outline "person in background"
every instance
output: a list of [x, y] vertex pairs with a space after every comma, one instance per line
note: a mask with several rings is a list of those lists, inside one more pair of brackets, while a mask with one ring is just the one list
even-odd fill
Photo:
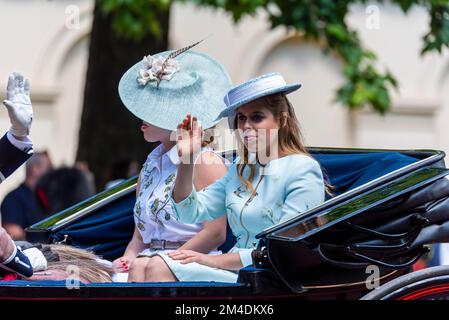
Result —
[[18, 187], [5, 196], [0, 208], [2, 216], [2, 224], [6, 231], [9, 233], [13, 240], [26, 240], [31, 242], [44, 241], [42, 234], [38, 233], [32, 233], [26, 234], [25, 228], [35, 223], [43, 218], [38, 209], [36, 203], [36, 198], [34, 192], [37, 180], [52, 168], [52, 164], [48, 152], [35, 152], [26, 164], [26, 177], [24, 182]]
[[139, 166], [137, 162], [132, 160], [120, 160], [113, 163], [109, 169], [107, 173], [108, 181], [105, 186], [105, 189], [109, 189], [125, 181], [130, 178], [139, 174]]
[[51, 170], [46, 173], [37, 181], [35, 189], [35, 194], [37, 198], [37, 203], [38, 209], [41, 213], [41, 217], [50, 215], [66, 209], [94, 195], [89, 178], [83, 170], [76, 167], [62, 167], [57, 169]]

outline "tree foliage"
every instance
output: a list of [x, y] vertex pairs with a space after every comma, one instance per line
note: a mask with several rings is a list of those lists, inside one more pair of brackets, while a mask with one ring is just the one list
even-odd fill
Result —
[[[359, 3], [367, 4], [367, 0], [177, 0], [183, 2], [191, 1], [200, 6], [211, 7], [224, 10], [231, 15], [236, 23], [246, 16], [253, 16], [262, 11], [266, 13], [272, 28], [283, 27], [295, 30], [305, 38], [316, 40], [323, 44], [323, 51], [328, 52], [333, 51], [339, 55], [344, 63], [343, 70], [345, 82], [336, 92], [336, 100], [351, 108], [356, 108], [368, 105], [381, 114], [385, 113], [391, 105], [389, 90], [398, 86], [394, 77], [388, 70], [382, 71], [376, 66], [376, 56], [374, 52], [364, 47], [356, 30], [352, 29], [345, 21], [351, 5]], [[161, 28], [153, 12], [148, 8], [156, 6], [167, 11], [173, 0], [100, 0], [103, 10], [111, 14], [115, 31], [121, 36], [139, 41], [149, 33], [161, 34]], [[391, 0], [391, 2], [399, 6], [405, 14], [416, 4], [423, 7], [429, 12], [430, 17], [429, 30], [423, 38], [422, 54], [432, 51], [440, 52], [445, 48], [449, 47], [449, 0]]]
[[[97, 2], [94, 11], [94, 18], [89, 49], [89, 56], [84, 95], [84, 102], [82, 114], [77, 155], [78, 160], [87, 162], [94, 174], [97, 187], [101, 189], [108, 181], [117, 179], [113, 171], [121, 163], [134, 160], [141, 164], [156, 143], [149, 144], [145, 141], [139, 128], [142, 122], [125, 109], [117, 92], [118, 83], [125, 72], [145, 55], [151, 52], [158, 52], [166, 50], [168, 44], [169, 10], [162, 11], [159, 7], [152, 7], [150, 11], [156, 16], [161, 33], [157, 37], [151, 32], [139, 32], [143, 37], [136, 42], [129, 38], [138, 30], [148, 29], [145, 27], [127, 27], [127, 22], [122, 26], [116, 21], [139, 21], [139, 8], [133, 7], [137, 15], [130, 18], [123, 12], [132, 12], [128, 9], [115, 16], [118, 20], [113, 21], [112, 16], [104, 12], [104, 8]], [[125, 33], [110, 32], [114, 25]], [[113, 10], [113, 6], [108, 9]]]
[[154, 36], [160, 40], [163, 33], [162, 27], [159, 22], [155, 8], [161, 11], [169, 9], [172, 0], [100, 0], [101, 6], [104, 13], [111, 15], [112, 19], [112, 25], [116, 33], [124, 38], [130, 39], [139, 42], [146, 37], [150, 35]]

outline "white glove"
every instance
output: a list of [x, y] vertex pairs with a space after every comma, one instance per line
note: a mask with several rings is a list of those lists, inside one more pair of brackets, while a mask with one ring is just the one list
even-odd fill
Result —
[[30, 99], [29, 84], [28, 80], [24, 80], [23, 76], [19, 73], [15, 72], [9, 76], [7, 87], [6, 99], [2, 103], [7, 107], [11, 125], [10, 132], [17, 137], [26, 137], [29, 133], [33, 117], [33, 111], [31, 101]]
[[47, 261], [45, 257], [41, 251], [35, 247], [34, 247], [27, 249], [23, 250], [23, 252], [28, 258], [29, 259], [32, 266], [34, 272], [42, 271], [47, 270]]

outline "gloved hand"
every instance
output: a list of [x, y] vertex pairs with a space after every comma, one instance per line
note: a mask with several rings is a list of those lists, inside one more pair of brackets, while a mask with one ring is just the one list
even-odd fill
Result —
[[8, 112], [11, 124], [10, 132], [16, 137], [20, 138], [25, 137], [29, 134], [30, 129], [33, 118], [33, 111], [31, 101], [30, 99], [29, 84], [28, 80], [24, 80], [23, 76], [19, 73], [14, 72], [14, 73], [10, 75], [8, 80], [6, 98], [3, 102], [8, 110]]
[[47, 270], [47, 266], [48, 264], [46, 259], [42, 252], [37, 248], [35, 247], [25, 249], [21, 247], [23, 253], [29, 260], [32, 267], [33, 272], [35, 272]]

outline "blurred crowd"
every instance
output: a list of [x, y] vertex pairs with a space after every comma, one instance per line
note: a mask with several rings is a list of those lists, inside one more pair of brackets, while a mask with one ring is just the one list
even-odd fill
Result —
[[[32, 242], [46, 242], [46, 234], [40, 233], [26, 232], [26, 228], [52, 215], [94, 195], [97, 191], [94, 176], [86, 162], [78, 162], [72, 167], [64, 166], [55, 168], [47, 151], [35, 152], [25, 165], [26, 173], [24, 181], [15, 189], [6, 195], [1, 204], [0, 208], [2, 225], [11, 236], [13, 240], [22, 240]], [[106, 181], [106, 189], [114, 186], [137, 174], [139, 170], [139, 166], [137, 162], [126, 160], [119, 160], [105, 171]]]

